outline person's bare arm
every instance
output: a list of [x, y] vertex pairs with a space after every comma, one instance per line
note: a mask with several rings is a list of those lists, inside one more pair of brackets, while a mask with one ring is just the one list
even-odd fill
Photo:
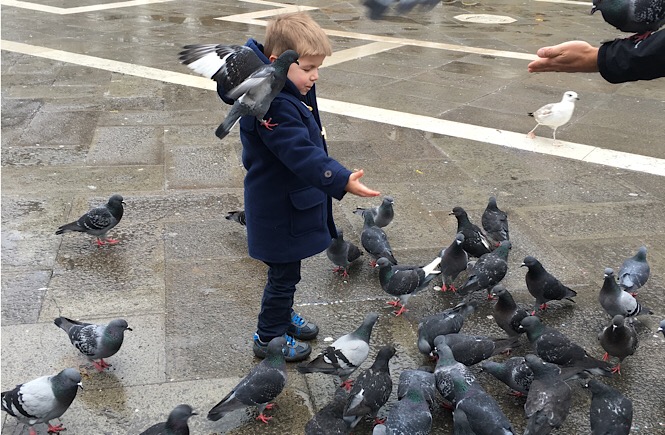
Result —
[[569, 41], [555, 46], [540, 48], [537, 53], [539, 59], [535, 60], [528, 64], [528, 72], [598, 72], [598, 48], [592, 46], [588, 43], [583, 41]]

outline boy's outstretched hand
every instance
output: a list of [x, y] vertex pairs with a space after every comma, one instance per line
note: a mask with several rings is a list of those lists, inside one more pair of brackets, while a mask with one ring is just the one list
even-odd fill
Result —
[[361, 182], [360, 183], [360, 179], [364, 174], [364, 170], [360, 169], [352, 173], [349, 177], [349, 179], [345, 188], [345, 191], [361, 197], [372, 197], [379, 196], [380, 192], [370, 189]]

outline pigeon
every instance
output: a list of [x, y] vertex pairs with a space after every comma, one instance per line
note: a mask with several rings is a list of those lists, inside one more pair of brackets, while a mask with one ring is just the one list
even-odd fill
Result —
[[497, 402], [482, 388], [478, 382], [468, 383], [464, 377], [453, 374], [453, 384], [456, 401], [456, 406], [453, 415], [455, 434], [482, 435], [506, 435], [515, 434], [510, 422], [502, 411]]
[[92, 362], [96, 369], [100, 372], [111, 366], [103, 359], [114, 355], [119, 351], [124, 339], [124, 332], [127, 330], [132, 331], [125, 319], [116, 319], [107, 324], [93, 324], [80, 322], [63, 317], [59, 317], [54, 320], [54, 324], [63, 330], [67, 333], [72, 344], [84, 355]]
[[347, 402], [348, 396], [347, 391], [343, 388], [337, 388], [333, 397], [332, 401], [327, 404], [308, 421], [305, 427], [305, 435], [347, 435], [351, 433], [351, 429], [343, 417], [343, 413]]
[[355, 380], [348, 399], [343, 413], [345, 422], [346, 421], [352, 429], [360, 422], [363, 416], [368, 415], [376, 420], [379, 409], [389, 400], [393, 386], [389, 368], [389, 361], [395, 355], [396, 349], [394, 345], [389, 345], [380, 349], [372, 366], [360, 374]]
[[402, 399], [410, 388], [417, 388], [421, 390], [431, 409], [436, 401], [437, 394], [435, 376], [430, 366], [422, 366], [415, 370], [408, 369], [400, 372], [398, 384], [397, 395], [398, 400]]
[[533, 372], [534, 377], [528, 393], [525, 405], [525, 411], [527, 419], [527, 426], [523, 435], [547, 435], [554, 429], [562, 425], [570, 411], [572, 390], [565, 381], [561, 379], [559, 369], [556, 365], [547, 363], [535, 355], [529, 354], [525, 356], [526, 363]]
[[518, 306], [515, 302], [510, 292], [501, 283], [492, 288], [491, 295], [498, 297], [497, 301], [493, 308], [493, 316], [498, 326], [506, 332], [508, 336], [513, 337], [525, 332], [520, 326], [521, 320], [529, 315], [526, 310]]
[[1, 392], [1, 403], [2, 409], [22, 423], [29, 426], [30, 435], [38, 435], [33, 427], [35, 424], [44, 423], [48, 424], [48, 433], [66, 430], [62, 424], [55, 426], [51, 425], [50, 421], [60, 417], [65, 413], [77, 395], [78, 387], [82, 388], [80, 372], [73, 368], [67, 368], [55, 375], [49, 376], [43, 376], [23, 384], [17, 385], [13, 390]]
[[452, 243], [446, 248], [441, 251], [439, 255], [441, 259], [440, 268], [442, 279], [442, 285], [441, 290], [444, 292], [448, 290], [455, 292], [458, 291], [453, 284], [459, 274], [467, 269], [468, 261], [468, 253], [461, 247], [465, 239], [463, 233], [458, 233]]
[[606, 352], [603, 358], [606, 362], [612, 356], [619, 358], [619, 363], [612, 370], [613, 373], [620, 373], [620, 369], [621, 363], [625, 357], [633, 355], [638, 345], [638, 337], [632, 323], [626, 323], [624, 316], [617, 314], [613, 318], [609, 326], [605, 327], [598, 337], [601, 345]]
[[386, 233], [374, 223], [373, 216], [367, 212], [364, 216], [364, 226], [361, 235], [361, 243], [363, 247], [370, 255], [373, 259], [371, 263], [370, 263], [374, 268], [377, 260], [382, 257], [387, 258], [391, 263], [396, 265], [397, 261], [394, 257]]
[[642, 246], [633, 257], [626, 259], [623, 263], [619, 271], [619, 286], [625, 291], [630, 292], [632, 296], [637, 296], [637, 290], [645, 284], [650, 275], [650, 267], [646, 258], [647, 250], [646, 246]]
[[394, 211], [393, 207], [394, 199], [390, 196], [384, 196], [382, 203], [378, 206], [371, 208], [367, 208], [357, 207], [354, 213], [362, 216], [366, 213], [370, 213], [372, 216], [376, 225], [381, 228], [385, 227], [391, 223], [394, 217]]
[[291, 64], [298, 63], [298, 53], [292, 50], [285, 50], [272, 64], [265, 64], [250, 47], [234, 45], [196, 44], [184, 46], [179, 55], [179, 60], [188, 67], [194, 71], [217, 82], [227, 91], [225, 96], [231, 100], [235, 100], [231, 109], [222, 123], [217, 129], [215, 133], [219, 139], [223, 139], [242, 116], [249, 115], [256, 117], [265, 128], [272, 129], [276, 124], [264, 118], [273, 100], [281, 91], [286, 83], [288, 70]]
[[436, 353], [438, 358], [434, 373], [436, 389], [444, 399], [444, 403], [453, 407], [456, 403], [453, 381], [453, 377], [457, 377], [462, 379], [469, 384], [476, 382], [475, 376], [467, 367], [467, 366], [456, 360], [451, 349], [448, 345], [446, 336], [442, 335], [435, 338]]
[[390, 6], [395, 5], [396, 12], [402, 15], [409, 13], [411, 10], [420, 5], [422, 10], [426, 12], [435, 7], [441, 0], [364, 0], [363, 4], [367, 7], [367, 15], [370, 19], [375, 20], [381, 19], [388, 10]]
[[637, 33], [630, 39], [639, 40], [644, 39], [665, 24], [665, 0], [593, 0], [593, 4], [590, 14], [594, 14], [597, 11], [601, 11], [604, 20], [611, 25], [623, 32]]
[[482, 369], [509, 387], [514, 391], [513, 395], [520, 397], [526, 395], [528, 392], [534, 377], [533, 372], [526, 363], [525, 357], [512, 357], [502, 362], [488, 361], [483, 361], [481, 364]]
[[458, 294], [465, 296], [472, 292], [486, 289], [488, 292], [488, 298], [491, 298], [490, 292], [491, 288], [498, 284], [504, 278], [507, 273], [508, 268], [507, 259], [512, 245], [510, 241], [502, 241], [499, 246], [495, 250], [480, 257], [475, 264], [465, 284], [459, 289]]
[[479, 258], [483, 255], [492, 251], [491, 245], [487, 238], [477, 225], [471, 223], [465, 210], [461, 207], [455, 207], [450, 214], [455, 216], [458, 222], [457, 233], [462, 233], [464, 236], [462, 247], [469, 255], [474, 257]]
[[545, 361], [567, 367], [578, 367], [586, 369], [590, 373], [606, 376], [611, 376], [611, 365], [606, 362], [593, 358], [580, 346], [571, 341], [569, 338], [559, 331], [542, 323], [538, 317], [534, 316], [529, 316], [522, 320], [521, 324], [526, 330], [528, 340], [532, 344], [535, 354]]
[[175, 407], [171, 412], [166, 422], [161, 422], [154, 425], [139, 434], [141, 435], [189, 435], [190, 431], [188, 425], [188, 419], [194, 415], [199, 415], [188, 405], [182, 404]]
[[119, 243], [118, 240], [106, 237], [106, 233], [119, 223], [123, 216], [124, 209], [123, 207], [124, 201], [121, 195], [116, 194], [111, 196], [106, 204], [91, 209], [76, 221], [60, 226], [55, 233], [57, 235], [65, 233], [70, 231], [86, 233], [96, 237], [96, 242], [99, 247], [107, 243], [111, 245]]
[[595, 379], [590, 379], [586, 385], [590, 390], [592, 394], [592, 398], [590, 408], [590, 422], [592, 435], [628, 435], [631, 429], [633, 414], [633, 410], [632, 401], [624, 396], [617, 390]]
[[246, 226], [246, 220], [245, 211], [243, 210], [235, 210], [227, 213], [225, 217], [225, 219], [236, 222], [243, 226]]
[[451, 349], [456, 360], [465, 365], [470, 366], [478, 363], [490, 357], [507, 351], [518, 346], [518, 337], [513, 337], [505, 339], [494, 339], [487, 337], [478, 335], [474, 336], [460, 333], [452, 333], [445, 336], [447, 344]]
[[564, 93], [562, 100], [558, 103], [550, 103], [533, 112], [528, 113], [528, 115], [534, 117], [537, 123], [537, 124], [526, 136], [532, 139], [535, 137], [535, 131], [538, 126], [543, 125], [547, 126], [553, 129], [553, 140], [556, 141], [556, 132], [557, 128], [565, 124], [571, 119], [575, 106], [575, 101], [579, 99], [578, 94], [572, 91], [568, 91]]
[[318, 356], [308, 363], [302, 363], [297, 366], [298, 373], [321, 373], [335, 375], [339, 376], [343, 382], [342, 386], [348, 390], [351, 389], [352, 382], [347, 379], [367, 358], [369, 354], [369, 343], [372, 330], [374, 325], [379, 317], [377, 313], [371, 312], [365, 316], [363, 323], [354, 331], [342, 336], [336, 340], [329, 346], [322, 351]]
[[663, 320], [661, 320], [660, 324], [659, 322], [659, 327], [657, 331], [662, 333], [665, 338], [665, 319]]
[[419, 351], [425, 355], [430, 355], [435, 346], [434, 341], [437, 336], [459, 332], [463, 325], [466, 318], [476, 310], [478, 305], [476, 301], [464, 301], [454, 307], [446, 310], [426, 317], [419, 322], [418, 329], [418, 345]]
[[507, 214], [498, 208], [495, 196], [491, 196], [487, 206], [481, 218], [481, 223], [487, 237], [497, 245], [502, 241], [509, 240], [509, 232]]
[[382, 289], [388, 294], [397, 298], [397, 299], [388, 303], [400, 309], [394, 313], [397, 317], [407, 311], [406, 305], [410, 297], [416, 293], [427, 287], [430, 282], [440, 271], [435, 270], [441, 261], [441, 257], [436, 257], [433, 261], [423, 267], [416, 266], [394, 265], [386, 257], [380, 257], [377, 262], [379, 269], [379, 278]]
[[432, 415], [427, 402], [422, 391], [416, 386], [411, 386], [401, 400], [394, 403], [385, 422], [374, 426], [373, 435], [425, 435], [429, 434], [432, 424]]
[[558, 279], [545, 270], [541, 263], [535, 258], [531, 256], [526, 256], [520, 267], [527, 267], [528, 271], [525, 276], [526, 285], [530, 294], [536, 299], [532, 315], [536, 313], [538, 309], [543, 310], [547, 309], [547, 302], [553, 300], [560, 300], [565, 299], [575, 303], [572, 297], [577, 296], [576, 292], [562, 284]]
[[266, 357], [256, 366], [217, 404], [210, 410], [207, 416], [208, 420], [217, 421], [232, 411], [250, 406], [256, 406], [260, 412], [256, 419], [266, 423], [273, 417], [264, 415], [264, 409], [272, 409], [273, 405], [269, 403], [281, 393], [287, 381], [286, 363], [282, 349], [286, 344], [286, 340], [282, 335], [271, 340], [268, 345]]
[[604, 282], [599, 294], [599, 301], [604, 310], [612, 317], [618, 314], [628, 317], [635, 317], [644, 314], [654, 314], [650, 309], [642, 305], [630, 294], [621, 290], [615, 279], [614, 272], [611, 268], [604, 269]]
[[341, 273], [344, 278], [348, 277], [348, 267], [363, 254], [356, 245], [343, 239], [343, 230], [339, 229], [337, 232], [337, 238], [334, 238], [326, 251], [327, 256], [337, 267], [332, 271]]

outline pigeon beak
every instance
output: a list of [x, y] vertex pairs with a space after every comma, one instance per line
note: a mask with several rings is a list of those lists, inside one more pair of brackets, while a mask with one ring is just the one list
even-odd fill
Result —
[[83, 386], [81, 382], [80, 382], [76, 384], [78, 385], [78, 387], [82, 390], [83, 390]]
[[454, 215], [454, 212], [450, 212], [449, 215]]
[[199, 414], [193, 411], [192, 410], [191, 416], [195, 415], [199, 415]]
[[593, 5], [591, 10], [590, 10], [589, 14], [592, 15], [598, 10], [596, 6], [594, 5]]
[[527, 264], [523, 263], [519, 266], [521, 267], [525, 267], [526, 265]]
[[126, 330], [132, 331], [134, 330], [130, 327], [127, 327]]

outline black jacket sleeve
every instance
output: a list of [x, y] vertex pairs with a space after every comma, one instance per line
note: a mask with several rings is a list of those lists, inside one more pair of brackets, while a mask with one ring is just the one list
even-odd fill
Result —
[[598, 54], [598, 65], [599, 71], [603, 78], [611, 83], [620, 83], [641, 80], [649, 80], [665, 76], [665, 31], [660, 31], [652, 34], [642, 41], [636, 42], [629, 38], [616, 40], [604, 43], [600, 48]]

